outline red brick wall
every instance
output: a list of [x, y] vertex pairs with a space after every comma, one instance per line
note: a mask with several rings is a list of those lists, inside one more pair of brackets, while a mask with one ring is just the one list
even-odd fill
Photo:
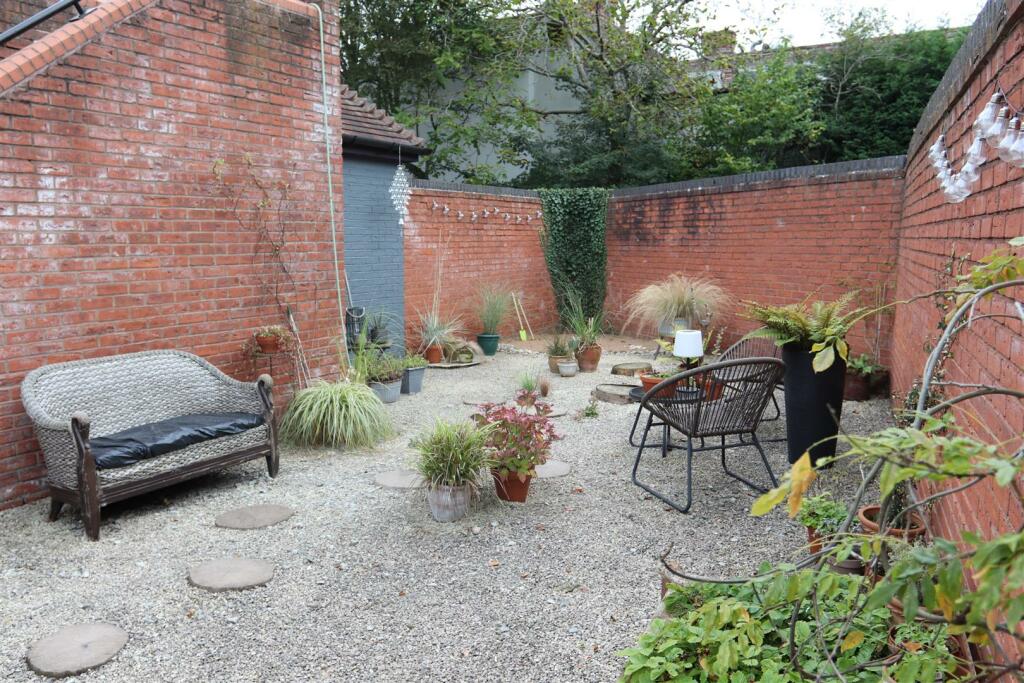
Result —
[[[902, 182], [898, 170], [899, 158], [875, 166], [889, 166], [889, 170], [851, 170], [848, 164], [815, 171], [815, 175], [774, 180], [771, 173], [716, 180], [721, 185], [699, 186], [698, 180], [656, 193], [615, 196], [610, 206], [608, 236], [609, 270], [608, 308], [620, 322], [623, 303], [639, 289], [674, 272], [713, 279], [738, 301], [725, 321], [728, 339], [735, 339], [756, 326], [741, 317], [744, 299], [782, 305], [809, 297], [831, 300], [848, 290], [885, 286], [888, 297], [892, 296], [896, 231]], [[857, 328], [851, 338], [854, 353], [868, 351], [877, 336], [882, 360], [888, 363], [889, 315]]]
[[[950, 284], [949, 270], [969, 268], [976, 260], [1024, 232], [1024, 204], [1020, 190], [1023, 171], [990, 155], [972, 195], [960, 205], [945, 202], [926, 152], [939, 134], [944, 132], [953, 167], [959, 168], [972, 137], [971, 124], [1000, 85], [1016, 108], [1024, 107], [1024, 13], [1021, 0], [1009, 0], [991, 3], [982, 14], [919, 124], [908, 158], [905, 196], [899, 244], [898, 295], [902, 299]], [[958, 335], [947, 369], [946, 380], [1007, 385], [1017, 389], [1024, 388], [1024, 343], [1020, 320], [984, 319]], [[978, 531], [987, 536], [1017, 528], [1024, 520], [1024, 513], [1010, 495], [987, 481], [967, 492], [947, 499], [932, 509], [932, 520], [943, 535], [956, 539], [963, 528]], [[930, 300], [899, 308], [894, 325], [894, 355], [901, 360], [894, 372], [894, 389], [905, 392], [919, 375], [926, 355], [938, 338], [941, 313]], [[962, 421], [986, 439], [1009, 439], [1018, 444], [1024, 431], [1024, 406], [1020, 401], [999, 398], [972, 401]], [[981, 307], [980, 313], [1012, 313], [1010, 297], [999, 296]], [[1018, 301], [1023, 299], [1020, 289], [1010, 292]]]
[[[530, 323], [536, 333], [554, 325], [557, 318], [550, 281], [540, 244], [539, 232], [543, 223], [537, 217], [541, 201], [534, 195], [518, 195], [500, 191], [459, 192], [428, 188], [416, 188], [410, 200], [410, 217], [405, 226], [405, 317], [410, 343], [418, 343], [417, 325], [418, 313], [430, 310], [435, 284], [438, 249], [444, 253], [441, 305], [442, 315], [461, 315], [470, 338], [481, 330], [475, 307], [475, 297], [482, 286], [492, 284], [504, 285], [520, 294]], [[518, 334], [518, 322], [510, 309], [510, 316], [501, 332], [506, 335]]]
[[[236, 377], [251, 379], [267, 365], [254, 365], [241, 354], [240, 346], [256, 326], [284, 322], [273, 297], [263, 287], [255, 231], [235, 221], [231, 198], [224, 195], [212, 172], [215, 159], [227, 159], [229, 172], [248, 154], [262, 182], [291, 181], [290, 200], [283, 208], [286, 227], [284, 258], [295, 284], [284, 283], [279, 299], [293, 307], [315, 375], [337, 372], [332, 341], [338, 330], [327, 210], [317, 27], [309, 17], [255, 2], [230, 0], [164, 0], [95, 38], [89, 45], [0, 99], [0, 499], [0, 509], [45, 495], [44, 468], [18, 393], [25, 372], [47, 363], [156, 348], [176, 348], [198, 353]], [[337, 27], [333, 9], [328, 9], [328, 82], [338, 84]], [[337, 88], [331, 88], [332, 132], [339, 151], [341, 131]], [[282, 356], [273, 367], [278, 380], [287, 380], [292, 366]], [[341, 158], [336, 154], [334, 186], [341, 216]]]

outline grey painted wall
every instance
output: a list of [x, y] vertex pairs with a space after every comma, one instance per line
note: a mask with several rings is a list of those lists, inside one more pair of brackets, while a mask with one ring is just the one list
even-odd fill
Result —
[[402, 229], [390, 198], [389, 189], [397, 164], [391, 162], [346, 157], [344, 163], [343, 183], [344, 191], [344, 259], [354, 304], [366, 307], [368, 312], [384, 310], [391, 316], [391, 337], [398, 351], [404, 347], [404, 269]]

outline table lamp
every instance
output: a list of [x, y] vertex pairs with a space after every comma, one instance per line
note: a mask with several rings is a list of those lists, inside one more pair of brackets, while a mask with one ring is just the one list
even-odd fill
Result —
[[675, 340], [673, 350], [673, 355], [684, 359], [686, 367], [689, 369], [696, 367], [696, 360], [701, 358], [704, 354], [702, 334], [701, 330], [678, 330], [675, 334]]

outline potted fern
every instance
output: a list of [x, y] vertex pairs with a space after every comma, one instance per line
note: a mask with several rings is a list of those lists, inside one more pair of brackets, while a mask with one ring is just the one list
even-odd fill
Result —
[[488, 442], [490, 429], [467, 422], [448, 422], [438, 419], [431, 431], [414, 439], [411, 446], [419, 452], [417, 470], [426, 482], [428, 503], [432, 515], [437, 522], [453, 522], [466, 516], [472, 496], [478, 491], [480, 472], [490, 465]]
[[839, 423], [841, 417], [848, 351], [846, 336], [853, 325], [872, 311], [864, 308], [849, 309], [856, 292], [851, 292], [832, 302], [804, 302], [782, 306], [764, 305], [750, 302], [747, 317], [763, 326], [745, 336], [772, 339], [783, 351], [787, 433], [789, 462], [794, 464], [805, 452], [809, 452], [813, 464], [834, 456]]

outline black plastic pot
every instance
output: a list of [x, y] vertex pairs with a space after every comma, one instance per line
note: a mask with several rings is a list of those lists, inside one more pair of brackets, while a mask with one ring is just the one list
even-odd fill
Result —
[[477, 341], [486, 356], [494, 356], [498, 349], [500, 337], [498, 334], [486, 334], [482, 333], [477, 335]]
[[[809, 449], [813, 465], [823, 458], [834, 456], [836, 449], [835, 437], [838, 432], [838, 422], [841, 416], [846, 370], [846, 362], [837, 356], [831, 367], [820, 373], [815, 373], [812, 364], [813, 355], [809, 350], [793, 344], [783, 346], [783, 360], [785, 364], [785, 405], [789, 462], [794, 463]], [[824, 439], [829, 440], [812, 447]]]

